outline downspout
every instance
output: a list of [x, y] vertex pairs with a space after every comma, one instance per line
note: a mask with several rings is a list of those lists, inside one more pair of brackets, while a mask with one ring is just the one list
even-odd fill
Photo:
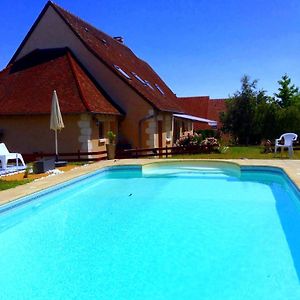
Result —
[[154, 112], [154, 120], [155, 126], [154, 141], [154, 148], [158, 147], [157, 139], [158, 131], [158, 121], [157, 116], [158, 114], [156, 110]]
[[175, 144], [174, 139], [174, 123], [175, 119], [173, 114], [172, 113], [171, 126], [171, 133], [172, 131], [171, 140], [172, 138], [171, 143], [172, 148], [174, 144]]
[[138, 134], [139, 146], [141, 149], [142, 143], [142, 123], [150, 119], [155, 117], [156, 114], [154, 113], [152, 114], [147, 116], [139, 120], [138, 125]]

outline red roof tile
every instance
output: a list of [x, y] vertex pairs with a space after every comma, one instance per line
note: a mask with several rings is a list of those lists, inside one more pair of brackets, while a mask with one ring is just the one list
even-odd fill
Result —
[[[146, 100], [159, 110], [175, 112], [181, 112], [181, 108], [178, 106], [175, 95], [158, 75], [147, 63], [137, 57], [127, 46], [101, 31], [55, 4], [49, 1], [48, 5], [51, 5], [73, 31], [91, 52], [95, 55], [115, 73]], [[144, 80], [149, 82], [153, 89], [136, 78], [131, 72], [135, 73]], [[118, 66], [132, 78], [128, 79], [117, 70], [114, 66]], [[164, 94], [162, 94], [159, 90], [160, 88]]]
[[196, 97], [180, 97], [178, 98], [178, 102], [182, 108], [185, 113], [199, 117], [203, 118], [207, 118], [209, 96], [200, 96]]
[[[226, 106], [225, 99], [210, 99], [209, 96], [200, 96], [196, 97], [181, 97], [177, 99], [185, 113], [198, 117], [216, 121], [218, 122], [218, 128], [222, 127], [221, 126], [220, 119], [220, 113], [226, 111]], [[207, 129], [212, 128], [206, 124], [202, 124], [195, 122], [194, 127], [195, 130], [202, 129]]]
[[37, 50], [0, 72], [0, 115], [17, 114], [48, 114], [50, 111], [53, 89], [57, 91], [58, 96], [62, 113], [75, 113], [90, 112], [106, 114], [121, 114], [108, 100], [94, 84], [70, 53], [64, 50], [53, 56], [48, 50], [46, 55], [47, 59], [43, 62], [43, 51]]
[[208, 114], [207, 115], [208, 119], [212, 119], [218, 121], [218, 128], [220, 124], [220, 113], [225, 112], [226, 110], [226, 99], [211, 99], [209, 102], [208, 110]]

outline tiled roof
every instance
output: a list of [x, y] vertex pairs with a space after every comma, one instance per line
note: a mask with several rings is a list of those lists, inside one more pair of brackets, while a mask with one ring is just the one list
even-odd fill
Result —
[[178, 102], [182, 108], [185, 113], [199, 117], [206, 118], [207, 118], [209, 96], [199, 96], [197, 97], [178, 97]]
[[220, 123], [220, 113], [226, 111], [226, 99], [212, 99], [209, 101], [208, 112], [208, 118], [218, 121], [219, 125]]
[[9, 66], [0, 73], [0, 115], [25, 114], [50, 114], [51, 102], [54, 88], [57, 92], [62, 113], [77, 113], [88, 112], [119, 115], [119, 112], [109, 101], [94, 84], [85, 72], [79, 65], [71, 53], [66, 49], [56, 49], [54, 50], [36, 50], [26, 56], [15, 63]]
[[[222, 127], [221, 126], [220, 119], [220, 113], [226, 111], [226, 106], [225, 99], [212, 99], [208, 96], [198, 96], [194, 97], [181, 97], [177, 99], [185, 113], [198, 117], [218, 121], [218, 128]], [[195, 130], [200, 129], [207, 129], [212, 128], [206, 124], [199, 124], [195, 123], [194, 126]]]
[[[127, 46], [101, 31], [67, 11], [52, 2], [48, 2], [47, 5], [51, 5], [88, 49], [99, 59], [116, 74], [147, 101], [156, 108], [163, 111], [181, 112], [181, 108], [177, 104], [177, 97], [151, 67], [145, 62], [137, 57]], [[129, 75], [130, 79], [127, 79], [122, 72], [122, 71]], [[139, 80], [138, 77], [145, 81], [144, 83]], [[133, 75], [134, 72], [137, 76]]]

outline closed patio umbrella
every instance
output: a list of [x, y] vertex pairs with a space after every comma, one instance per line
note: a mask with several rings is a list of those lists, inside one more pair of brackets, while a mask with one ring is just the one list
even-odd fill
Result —
[[57, 130], [62, 130], [60, 129], [64, 128], [64, 125], [60, 109], [57, 95], [56, 90], [53, 91], [52, 102], [51, 110], [50, 123], [50, 129], [54, 130], [55, 132], [55, 144], [56, 162], [58, 159], [58, 151], [57, 134]]

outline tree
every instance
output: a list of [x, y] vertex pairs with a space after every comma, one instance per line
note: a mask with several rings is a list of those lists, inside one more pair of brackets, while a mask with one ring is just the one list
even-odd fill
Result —
[[273, 140], [284, 132], [291, 132], [300, 133], [300, 95], [299, 90], [295, 85], [291, 84], [291, 79], [285, 74], [279, 82], [280, 87], [277, 94], [275, 94], [276, 98], [267, 96], [265, 91], [261, 90], [257, 90], [257, 80], [251, 81], [248, 76], [243, 76], [241, 80], [241, 90], [236, 92], [227, 102], [227, 111], [220, 116], [223, 126], [222, 130], [226, 133], [230, 133], [234, 137], [236, 142], [240, 144], [257, 144], [263, 139], [268, 139]]
[[300, 106], [294, 105], [292, 105], [286, 108], [281, 108], [278, 112], [277, 118], [277, 122], [279, 125], [280, 130], [280, 134], [284, 133], [285, 132], [294, 132], [298, 134], [300, 133]]
[[276, 98], [274, 100], [278, 103], [279, 107], [277, 114], [276, 121], [279, 126], [279, 130], [278, 130], [280, 134], [284, 132], [294, 132], [299, 133], [300, 129], [300, 97], [299, 88], [292, 84], [289, 76], [285, 74], [278, 82], [279, 84], [278, 93], [274, 94]]
[[250, 81], [250, 76], [244, 75], [241, 80], [241, 90], [236, 92], [227, 102], [227, 111], [221, 116], [221, 120], [223, 124], [223, 131], [232, 134], [235, 139], [237, 143], [242, 144], [248, 145], [249, 143], [254, 144], [260, 141], [261, 134], [260, 133], [261, 125], [259, 125], [255, 122], [255, 118], [258, 105], [262, 103], [266, 103], [268, 99], [264, 90], [257, 91], [257, 80]]
[[299, 93], [299, 89], [297, 86], [296, 88], [294, 84], [291, 84], [291, 80], [287, 74], [286, 74], [278, 81], [279, 85], [278, 91], [279, 92], [274, 94], [275, 98], [275, 100], [281, 108], [286, 108], [292, 105], [296, 102], [300, 101]]
[[260, 141], [261, 140], [266, 139], [273, 140], [281, 135], [281, 125], [278, 121], [278, 117], [280, 109], [277, 103], [268, 99], [268, 100], [262, 102], [257, 105], [256, 111], [254, 119], [254, 123], [256, 128], [257, 135]]

